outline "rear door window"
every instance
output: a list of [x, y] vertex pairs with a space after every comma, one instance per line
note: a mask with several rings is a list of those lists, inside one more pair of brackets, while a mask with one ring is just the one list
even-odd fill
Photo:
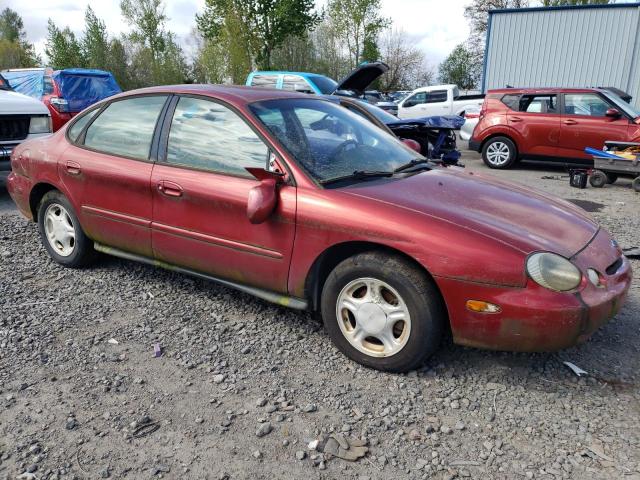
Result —
[[428, 97], [425, 103], [439, 103], [446, 102], [447, 100], [447, 90], [437, 90], [429, 92]]
[[263, 74], [257, 74], [252, 77], [251, 86], [266, 88], [277, 88], [278, 79], [279, 75]]
[[152, 140], [158, 117], [167, 99], [167, 95], [157, 96], [156, 95], [130, 98], [113, 102], [96, 118], [86, 131], [84, 145], [92, 149], [109, 154], [143, 160], [148, 160]]
[[564, 113], [568, 115], [577, 115], [601, 117], [605, 117], [607, 109], [611, 108], [607, 102], [597, 94], [586, 93], [584, 94], [564, 94]]
[[314, 93], [313, 89], [310, 86], [306, 80], [302, 77], [298, 75], [284, 75], [283, 79], [282, 88], [284, 90], [300, 92], [305, 93]]
[[557, 105], [557, 95], [524, 95], [520, 98], [519, 105], [519, 112], [549, 114], [558, 114]]

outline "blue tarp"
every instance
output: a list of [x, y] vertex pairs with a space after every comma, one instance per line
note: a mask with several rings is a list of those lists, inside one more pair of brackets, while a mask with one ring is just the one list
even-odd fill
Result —
[[34, 70], [32, 71], [19, 71], [11, 72], [7, 71], [2, 73], [3, 77], [8, 81], [10, 85], [16, 92], [41, 100], [43, 95], [45, 70]]
[[121, 89], [113, 76], [110, 72], [93, 69], [66, 69], [53, 72], [53, 78], [59, 89], [62, 97], [68, 101], [70, 112], [78, 112], [103, 99], [121, 92]]
[[435, 116], [416, 118], [408, 119], [404, 120], [400, 119], [394, 122], [387, 123], [387, 125], [417, 125], [425, 127], [440, 129], [452, 129], [457, 130], [461, 128], [466, 120], [463, 117], [454, 115], [447, 115], [443, 116]]

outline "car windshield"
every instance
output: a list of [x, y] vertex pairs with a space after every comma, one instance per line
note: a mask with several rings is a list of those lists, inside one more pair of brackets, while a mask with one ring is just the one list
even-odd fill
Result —
[[322, 94], [330, 94], [334, 92], [337, 86], [337, 82], [327, 77], [321, 76], [313, 76], [309, 78], [320, 90]]
[[619, 96], [613, 92], [608, 90], [603, 92], [603, 94], [616, 104], [623, 111], [632, 118], [640, 117], [640, 111], [625, 101]]
[[414, 160], [424, 158], [404, 145], [394, 137], [347, 109], [328, 101], [317, 99], [298, 99], [290, 98], [264, 101], [251, 104], [250, 108], [259, 119], [310, 174], [317, 182], [327, 184], [342, 178], [352, 176], [363, 179], [362, 173], [391, 173], [397, 168]]

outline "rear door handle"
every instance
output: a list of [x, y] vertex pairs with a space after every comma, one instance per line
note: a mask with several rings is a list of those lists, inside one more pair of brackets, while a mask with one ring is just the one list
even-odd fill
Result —
[[563, 123], [566, 125], [574, 125], [578, 124], [578, 122], [574, 120], [570, 119], [568, 119], [563, 121]]
[[81, 165], [76, 162], [71, 161], [67, 161], [65, 167], [66, 165], [66, 171], [71, 175], [80, 175], [81, 171]]
[[167, 196], [174, 197], [181, 197], [183, 194], [183, 190], [181, 186], [173, 182], [167, 181], [162, 179], [157, 185], [158, 191], [163, 194]]
[[509, 120], [512, 122], [520, 122], [523, 120], [519, 117], [509, 117]]

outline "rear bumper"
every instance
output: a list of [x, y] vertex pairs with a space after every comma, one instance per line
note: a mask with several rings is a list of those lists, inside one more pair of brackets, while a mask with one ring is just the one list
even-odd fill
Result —
[[[435, 278], [443, 293], [449, 313], [454, 343], [480, 348], [497, 350], [535, 352], [560, 350], [584, 342], [599, 328], [616, 315], [624, 303], [632, 280], [632, 273], [629, 261], [622, 256], [622, 262], [615, 273], [606, 276], [606, 286], [598, 288], [585, 281], [579, 293], [561, 293], [548, 290], [529, 280], [525, 288], [508, 288], [475, 284], [451, 279]], [[487, 301], [499, 305], [502, 310], [498, 313], [478, 313], [467, 310], [466, 301], [471, 299]]]
[[470, 138], [468, 144], [468, 149], [473, 151], [480, 152], [481, 150], [481, 142], [478, 141], [473, 138]]
[[6, 185], [9, 194], [21, 213], [26, 217], [33, 220], [33, 216], [30, 209], [29, 200], [29, 196], [31, 184], [29, 179], [12, 171], [7, 178]]

